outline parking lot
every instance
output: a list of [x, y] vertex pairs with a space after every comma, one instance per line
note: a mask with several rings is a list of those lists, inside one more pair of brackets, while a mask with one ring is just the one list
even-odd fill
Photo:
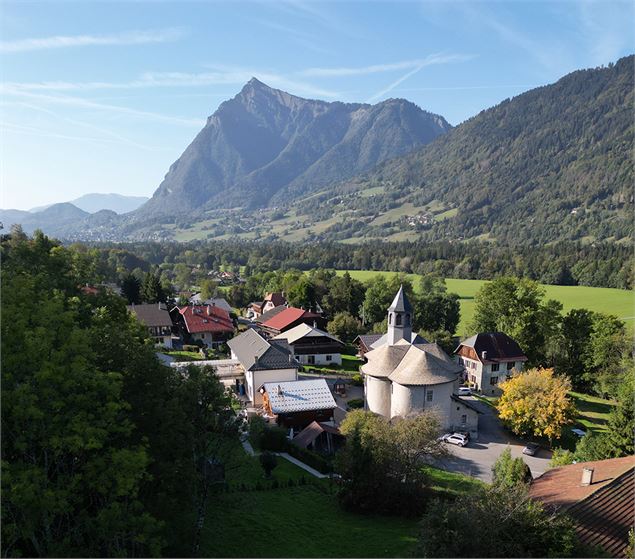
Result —
[[493, 408], [474, 397], [464, 397], [482, 413], [479, 417], [479, 433], [478, 440], [472, 440], [464, 447], [447, 444], [451, 456], [439, 462], [439, 466], [444, 469], [476, 477], [486, 482], [492, 482], [491, 468], [504, 449], [509, 446], [513, 457], [522, 457], [529, 467], [534, 478], [541, 474], [548, 469], [548, 463], [551, 457], [551, 451], [541, 448], [535, 456], [522, 455], [522, 450], [527, 441], [518, 438], [503, 428]]

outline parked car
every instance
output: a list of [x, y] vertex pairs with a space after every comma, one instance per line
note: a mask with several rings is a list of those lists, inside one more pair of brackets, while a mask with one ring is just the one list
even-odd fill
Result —
[[572, 433], [581, 438], [585, 436], [586, 435], [586, 431], [583, 430], [578, 428], [573, 428], [572, 430], [571, 428]]
[[532, 456], [536, 455], [540, 447], [537, 443], [532, 443], [530, 442], [523, 448], [522, 453], [527, 455]]
[[454, 444], [462, 447], [468, 444], [468, 439], [465, 435], [458, 433], [454, 433], [450, 434], [446, 434], [442, 436], [439, 440], [443, 441], [450, 444]]
[[458, 392], [459, 395], [470, 395], [472, 394], [471, 389], [470, 387], [459, 387]]

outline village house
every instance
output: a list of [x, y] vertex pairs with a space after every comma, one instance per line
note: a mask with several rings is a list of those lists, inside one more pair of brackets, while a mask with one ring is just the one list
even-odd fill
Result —
[[479, 333], [461, 342], [455, 351], [458, 363], [464, 367], [466, 378], [476, 391], [489, 395], [500, 395], [501, 391], [498, 385], [507, 379], [515, 371], [521, 371], [527, 359], [517, 342], [502, 332], [494, 332], [490, 333]]
[[332, 422], [334, 410], [337, 406], [334, 398], [324, 378], [319, 379], [301, 380], [282, 382], [266, 382], [260, 389], [263, 400], [263, 408], [267, 416], [275, 420], [278, 425], [300, 431], [313, 422]]
[[532, 481], [529, 493], [530, 497], [543, 503], [547, 509], [556, 512], [565, 512], [572, 518], [579, 538], [584, 544], [600, 548], [611, 557], [625, 557], [629, 542], [629, 532], [635, 524], [635, 509], [633, 505], [633, 497], [635, 490], [635, 456], [588, 462], [583, 462], [550, 469]]
[[164, 346], [168, 348], [172, 348], [172, 335], [173, 323], [170, 315], [164, 303], [130, 305], [126, 307], [138, 320], [146, 326], [150, 335], [154, 340], [156, 345]]
[[295, 357], [301, 364], [314, 365], [341, 365], [342, 361], [341, 354], [346, 345], [337, 338], [329, 333], [304, 323], [302, 323], [274, 337], [273, 339], [285, 339], [292, 349]]
[[200, 293], [196, 293], [189, 299], [190, 305], [208, 305], [215, 306], [226, 311], [226, 312], [230, 314], [234, 311], [231, 306], [224, 298], [218, 297], [214, 297], [207, 299], [202, 299]]
[[258, 390], [267, 382], [296, 381], [299, 364], [294, 358], [293, 353], [286, 340], [267, 340], [253, 329], [249, 329], [228, 341], [232, 359], [238, 361], [244, 370], [246, 389], [246, 395], [255, 407], [262, 404], [262, 393]]
[[194, 343], [200, 341], [209, 347], [217, 347], [227, 341], [234, 334], [234, 324], [228, 312], [218, 307], [210, 305], [193, 305], [181, 307], [174, 307], [170, 312], [173, 322], [178, 328], [184, 341]]
[[476, 435], [478, 431], [478, 413], [475, 408], [458, 396], [459, 381], [463, 368], [449, 357], [436, 343], [412, 343], [412, 307], [401, 287], [388, 310], [388, 331], [386, 335], [386, 343], [370, 351], [365, 356], [368, 362], [360, 368], [364, 377], [365, 407], [372, 412], [387, 418], [405, 417], [433, 409], [439, 416], [442, 428], [449, 430], [466, 431]]
[[254, 319], [271, 310], [276, 307], [287, 306], [287, 301], [283, 292], [274, 292], [270, 293], [267, 293], [263, 301], [249, 303], [251, 304], [247, 307], [250, 309], [251, 318]]
[[300, 324], [306, 324], [314, 327], [323, 329], [326, 325], [326, 321], [320, 314], [293, 307], [288, 307], [266, 321], [259, 324], [264, 333], [272, 337], [276, 336], [281, 333], [289, 330]]

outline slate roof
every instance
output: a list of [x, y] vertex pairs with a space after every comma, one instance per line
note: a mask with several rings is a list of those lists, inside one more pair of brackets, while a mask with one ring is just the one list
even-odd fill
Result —
[[303, 323], [302, 323], [287, 331], [277, 335], [272, 339], [286, 339], [290, 345], [302, 339], [312, 337], [328, 338], [340, 344], [345, 345], [338, 338], [326, 332]]
[[402, 385], [411, 386], [442, 384], [455, 381], [459, 373], [463, 372], [463, 367], [452, 361], [449, 358], [445, 359], [438, 356], [438, 349], [428, 347], [436, 344], [425, 344], [423, 345], [411, 345], [401, 361], [389, 376], [390, 380]]
[[219, 297], [202, 300], [200, 293], [197, 293], [190, 298], [190, 303], [194, 305], [210, 305], [218, 307], [224, 310], [230, 314], [233, 310], [229, 303], [223, 298], [219, 298]]
[[127, 308], [131, 313], [135, 314], [139, 321], [143, 322], [148, 327], [172, 326], [172, 321], [166, 307], [163, 303], [157, 303], [153, 304], [128, 305]]
[[228, 312], [218, 307], [207, 305], [190, 305], [192, 306], [177, 307], [179, 312], [182, 316], [187, 330], [190, 334], [207, 332], [216, 333], [230, 333], [234, 331], [234, 325]]
[[361, 366], [361, 372], [374, 377], [383, 378], [387, 378], [390, 374], [397, 366], [401, 361], [408, 350], [410, 346], [405, 340], [403, 340], [394, 345], [383, 345], [366, 353], [367, 363]]
[[366, 346], [364, 347], [370, 348], [372, 344], [381, 338], [387, 336], [380, 334], [369, 334], [365, 335], [358, 335], [354, 342], [358, 340], [362, 342]]
[[262, 322], [262, 326], [274, 330], [282, 331], [296, 321], [302, 318], [322, 318], [318, 314], [293, 307], [287, 307], [282, 311], [266, 321]]
[[402, 285], [401, 285], [392, 303], [388, 309], [389, 311], [400, 312], [412, 312], [412, 307], [405, 293]]
[[336, 407], [336, 403], [325, 379], [319, 379], [264, 383], [264, 388], [267, 393], [271, 410], [276, 415], [281, 414], [299, 412], [304, 411], [334, 409]]
[[338, 429], [327, 424], [314, 421], [306, 427], [292, 439], [292, 443], [302, 448], [306, 448], [320, 435], [325, 432], [331, 433], [337, 436], [344, 437]]
[[452, 400], [457, 402], [466, 407], [482, 415], [483, 413], [482, 411], [478, 409], [475, 405], [470, 402], [459, 397], [458, 395], [452, 394], [451, 397]]
[[482, 360], [482, 352], [486, 350], [487, 354], [486, 361], [509, 360], [525, 361], [527, 358], [516, 341], [504, 333], [500, 332], [491, 332], [487, 333], [479, 333], [461, 342], [455, 351], [455, 354], [462, 346], [474, 348], [479, 360]]
[[[370, 347], [371, 349], [375, 349], [387, 344], [388, 340], [387, 334], [379, 335], [377, 340], [371, 343]], [[429, 342], [424, 338], [418, 334], [413, 331], [411, 335], [411, 340], [410, 340], [412, 344], [424, 344]]]
[[242, 365], [247, 371], [298, 368], [299, 366], [285, 340], [273, 340], [267, 341], [253, 329], [249, 329], [228, 341], [228, 345]]

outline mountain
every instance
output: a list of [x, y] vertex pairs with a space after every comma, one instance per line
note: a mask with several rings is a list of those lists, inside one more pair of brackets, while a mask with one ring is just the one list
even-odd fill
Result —
[[76, 231], [90, 214], [84, 211], [70, 203], [59, 203], [48, 207], [42, 211], [35, 213], [17, 210], [0, 210], [0, 219], [5, 230], [9, 229], [12, 225], [17, 223], [21, 224], [25, 232], [29, 234], [37, 229], [41, 229], [46, 233], [50, 235], [62, 238], [66, 238], [69, 231]]
[[[135, 210], [150, 199], [144, 196], [129, 196], [113, 193], [108, 194], [96, 193], [90, 193], [68, 202], [84, 211], [92, 214], [101, 210], [108, 210], [113, 211], [118, 214], [124, 214]], [[33, 208], [29, 211], [33, 213], [42, 211], [52, 206], [50, 205]]]
[[258, 229], [259, 237], [279, 229], [285, 218], [292, 218], [307, 234], [299, 238], [296, 225], [293, 238], [357, 239], [376, 238], [392, 240], [477, 239], [502, 241], [508, 243], [544, 243], [562, 240], [612, 240], [630, 243], [633, 237], [633, 189], [634, 179], [632, 153], [635, 127], [633, 120], [635, 56], [630, 56], [606, 67], [573, 72], [553, 84], [532, 90], [484, 111], [419, 149], [379, 165], [370, 172], [324, 190], [290, 206], [281, 221], [274, 220]]
[[401, 99], [391, 99], [375, 105], [308, 100], [269, 87], [253, 77], [235, 97], [222, 103], [190, 145], [171, 167], [154, 196], [134, 214], [139, 219], [162, 215], [174, 215], [194, 210], [237, 207], [251, 208], [284, 203], [290, 198], [347, 178], [370, 169], [380, 162], [404, 153], [429, 142], [450, 129], [450, 125], [442, 117], [424, 111], [412, 103]]

